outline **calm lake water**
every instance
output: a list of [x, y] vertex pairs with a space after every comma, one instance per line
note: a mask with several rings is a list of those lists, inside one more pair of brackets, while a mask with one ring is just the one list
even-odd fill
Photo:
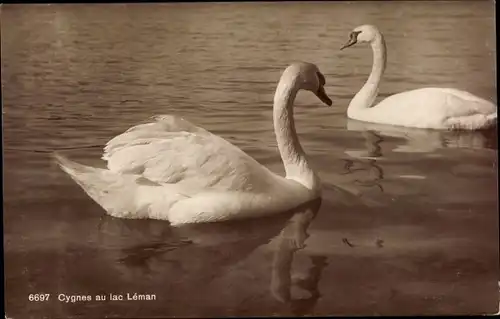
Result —
[[[368, 23], [377, 25], [385, 35], [388, 48], [388, 66], [380, 91], [380, 97], [423, 86], [460, 88], [496, 102], [494, 7], [491, 1], [450, 2], [196, 3], [121, 5], [3, 5], [1, 11], [4, 162], [4, 233], [6, 297], [6, 314], [13, 318], [139, 318], [221, 316], [474, 314], [495, 313], [498, 308], [498, 274], [497, 141], [494, 134], [472, 133], [462, 134], [372, 126], [346, 119], [347, 104], [365, 81], [371, 69], [372, 53], [367, 44], [339, 51], [353, 27]], [[296, 102], [296, 121], [301, 141], [324, 185], [323, 200], [277, 216], [233, 223], [172, 228], [166, 222], [124, 220], [108, 217], [73, 181], [50, 162], [50, 152], [60, 150], [73, 160], [97, 165], [105, 141], [155, 114], [177, 114], [225, 138], [274, 171], [284, 173], [272, 128], [272, 97], [282, 69], [297, 59], [316, 63], [326, 76], [326, 90], [335, 103], [331, 108], [323, 106], [311, 92], [300, 93]], [[110, 295], [155, 294], [156, 300], [110, 301]], [[93, 301], [59, 302], [58, 294], [91, 296]], [[29, 302], [29, 294], [50, 293], [48, 302]], [[96, 294], [107, 296], [107, 301], [95, 301]]]

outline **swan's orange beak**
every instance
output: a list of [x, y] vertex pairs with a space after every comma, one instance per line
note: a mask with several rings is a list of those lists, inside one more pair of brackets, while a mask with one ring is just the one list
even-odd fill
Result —
[[329, 106], [333, 105], [332, 104], [332, 101], [328, 96], [325, 91], [323, 86], [320, 86], [318, 90], [315, 94], [322, 102]]

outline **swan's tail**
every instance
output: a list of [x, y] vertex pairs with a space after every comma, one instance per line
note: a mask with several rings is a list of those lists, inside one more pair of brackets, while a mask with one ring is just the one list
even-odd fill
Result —
[[117, 174], [106, 169], [95, 168], [77, 163], [57, 153], [53, 153], [53, 158], [60, 168], [70, 176], [85, 192], [89, 196], [112, 216], [126, 218], [133, 214], [135, 218], [141, 217], [136, 215], [136, 211], [134, 203], [137, 186], [133, 175], [126, 176]]
[[89, 177], [94, 174], [98, 173], [100, 169], [87, 166], [72, 161], [61, 155], [56, 152], [52, 155], [55, 161], [63, 171], [67, 173], [71, 178], [83, 188], [86, 189], [87, 187], [87, 183], [85, 183], [86, 178], [84, 177]]

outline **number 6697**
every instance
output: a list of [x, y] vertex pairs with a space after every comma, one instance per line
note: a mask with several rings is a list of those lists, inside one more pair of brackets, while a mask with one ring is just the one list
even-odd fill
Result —
[[50, 296], [50, 294], [29, 294], [28, 299], [30, 301], [39, 302], [48, 301]]

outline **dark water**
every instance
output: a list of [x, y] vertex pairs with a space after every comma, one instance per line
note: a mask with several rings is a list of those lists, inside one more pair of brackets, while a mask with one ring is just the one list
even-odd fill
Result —
[[[498, 308], [498, 279], [497, 143], [492, 134], [474, 133], [462, 134], [378, 127], [346, 120], [346, 106], [368, 76], [371, 66], [371, 51], [366, 45], [339, 52], [351, 29], [361, 24], [374, 23], [384, 32], [388, 48], [388, 66], [380, 91], [380, 97], [423, 86], [456, 87], [495, 101], [495, 39], [492, 1], [440, 2], [418, 2], [173, 4], [155, 5], [3, 5], [1, 11], [4, 160], [4, 232], [6, 295], [6, 314], [13, 318], [129, 318], [182, 316], [440, 314], [495, 313]], [[327, 91], [334, 101], [334, 108], [323, 107], [311, 93], [300, 93], [296, 105], [296, 120], [301, 142], [324, 185], [323, 200], [275, 217], [223, 224], [170, 228], [166, 222], [122, 220], [109, 217], [48, 159], [50, 151], [61, 150], [73, 160], [98, 164], [102, 145], [112, 137], [154, 114], [177, 114], [224, 137], [278, 173], [284, 172], [273, 135], [271, 102], [280, 71], [294, 59], [315, 62], [327, 77]], [[109, 294], [156, 294], [156, 301], [109, 301]], [[58, 295], [91, 295], [93, 301], [58, 302]], [[49, 302], [29, 301], [29, 294], [50, 293]], [[106, 301], [94, 301], [101, 293], [108, 297]]]

